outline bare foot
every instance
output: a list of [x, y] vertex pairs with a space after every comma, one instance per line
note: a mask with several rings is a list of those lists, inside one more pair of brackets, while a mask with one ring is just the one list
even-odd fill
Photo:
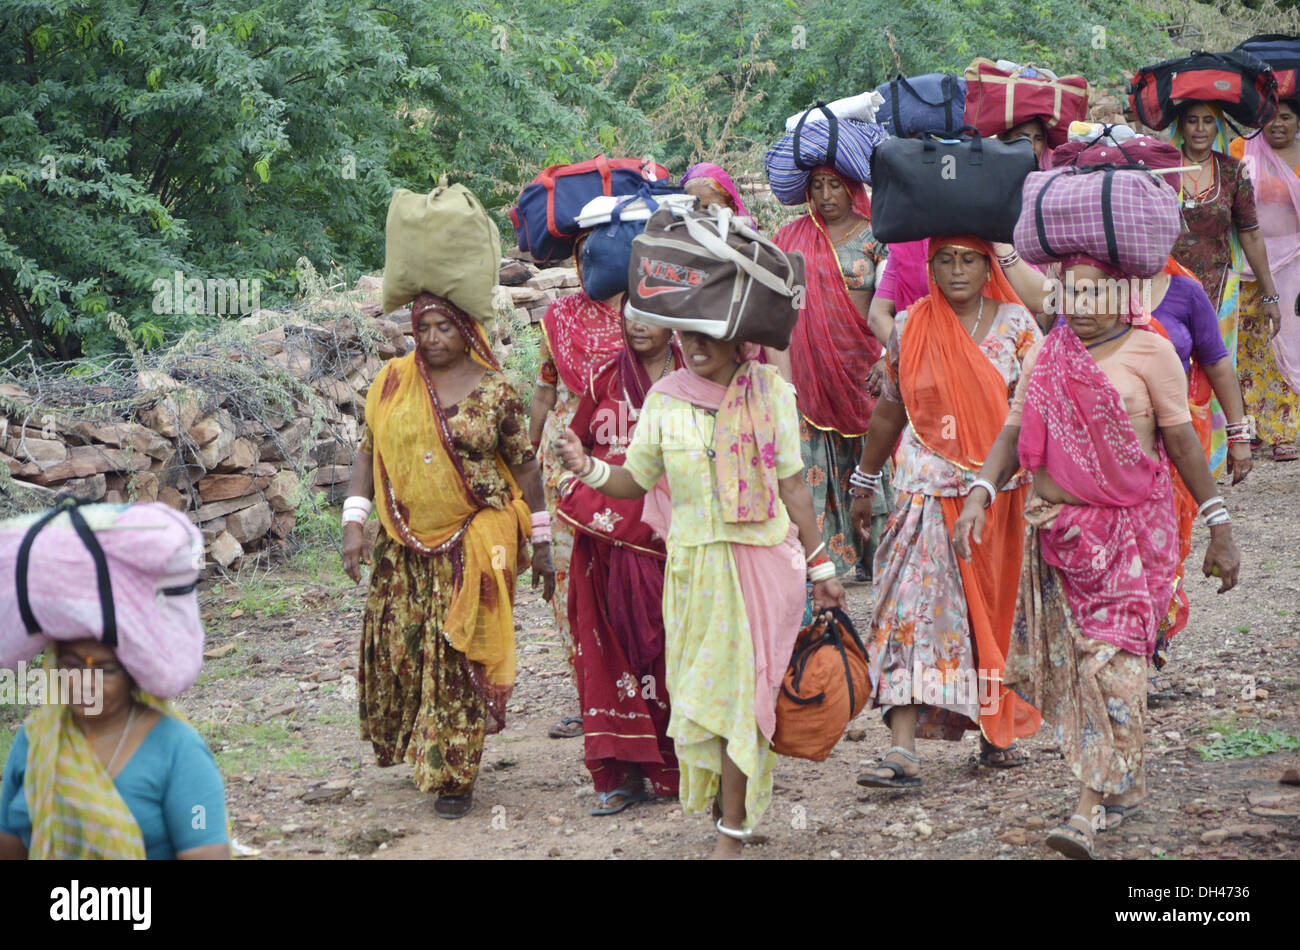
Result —
[[716, 840], [714, 850], [709, 860], [733, 860], [741, 858], [743, 852], [744, 842], [719, 834]]

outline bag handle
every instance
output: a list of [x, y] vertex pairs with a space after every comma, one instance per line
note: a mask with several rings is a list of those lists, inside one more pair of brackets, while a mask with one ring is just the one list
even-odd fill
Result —
[[793, 134], [792, 148], [793, 152], [792, 156], [796, 167], [802, 171], [809, 171], [819, 163], [805, 163], [800, 152], [802, 129], [808, 118], [815, 111], [820, 111], [826, 115], [828, 122], [828, 135], [826, 164], [833, 166], [835, 161], [838, 136], [838, 121], [836, 117], [829, 109], [824, 101], [819, 101], [815, 107], [804, 112], [796, 124]]
[[106, 557], [102, 548], [77, 507], [82, 503], [72, 496], [61, 496], [55, 507], [41, 517], [25, 534], [18, 551], [16, 567], [16, 591], [20, 613], [28, 635], [36, 635], [44, 632], [32, 611], [28, 589], [28, 580], [31, 550], [37, 534], [60, 514], [66, 511], [76, 533], [90, 553], [96, 569], [97, 583], [103, 618], [102, 644], [116, 648], [118, 641], [114, 601]]
[[624, 208], [639, 199], [645, 202], [647, 208], [652, 214], [659, 209], [660, 205], [647, 183], [643, 182], [638, 188], [636, 195], [628, 196], [626, 200], [617, 203], [611, 211], [610, 226], [611, 231], [621, 223], [621, 214]]
[[1036, 197], [1035, 202], [1035, 225], [1038, 242], [1043, 251], [1050, 256], [1058, 258], [1064, 256], [1052, 248], [1048, 240], [1045, 227], [1043, 213], [1043, 203], [1046, 192], [1054, 182], [1068, 172], [1064, 170], [1061, 174], [1053, 176], [1046, 181]]
[[[717, 206], [714, 221], [719, 233], [714, 233], [697, 214], [685, 214], [682, 219], [691, 238], [720, 261], [730, 262], [771, 291], [785, 297], [794, 297], [796, 291], [769, 270], [746, 257], [726, 242], [725, 238], [718, 236], [732, 233], [734, 213], [726, 206]], [[742, 236], [767, 245], [771, 244], [751, 227], [744, 225], [734, 225], [734, 231]]]
[[982, 165], [983, 155], [982, 137], [976, 128], [970, 125], [964, 125], [956, 130], [929, 130], [924, 133], [923, 143], [922, 164], [934, 164], [937, 160], [937, 139], [949, 140], [954, 139], [960, 139], [969, 132], [971, 147], [968, 160], [968, 165]]

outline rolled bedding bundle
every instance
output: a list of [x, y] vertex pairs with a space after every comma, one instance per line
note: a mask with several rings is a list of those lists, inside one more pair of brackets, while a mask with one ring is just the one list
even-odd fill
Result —
[[846, 178], [867, 184], [871, 184], [871, 156], [877, 146], [888, 137], [882, 125], [850, 119], [840, 119], [823, 103], [816, 108], [806, 112], [792, 130], [784, 133], [765, 155], [765, 167], [771, 191], [783, 205], [793, 206], [805, 203], [812, 169], [820, 165], [830, 166]]

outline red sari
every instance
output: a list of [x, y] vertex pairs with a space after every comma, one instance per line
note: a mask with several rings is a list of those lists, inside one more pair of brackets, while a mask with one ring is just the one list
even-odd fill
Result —
[[[597, 792], [609, 793], [625, 784], [628, 763], [638, 765], [657, 795], [678, 795], [679, 772], [673, 743], [667, 734], [670, 710], [666, 679], [662, 609], [665, 551], [663, 542], [642, 519], [643, 500], [612, 499], [576, 481], [559, 503], [557, 516], [575, 528], [570, 570], [568, 617], [576, 645], [574, 662], [584, 730], [585, 761]], [[570, 426], [592, 456], [616, 465], [623, 463], [637, 417], [651, 383], [637, 355], [626, 347], [594, 375]], [[685, 364], [674, 344], [671, 357], [677, 368]]]

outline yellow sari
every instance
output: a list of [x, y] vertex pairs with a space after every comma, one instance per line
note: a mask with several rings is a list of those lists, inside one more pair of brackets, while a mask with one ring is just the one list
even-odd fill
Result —
[[[524, 549], [522, 540], [531, 529], [530, 510], [503, 460], [496, 463], [513, 496], [504, 508], [493, 507], [478, 497], [465, 478], [444, 413], [417, 350], [387, 363], [375, 380], [366, 399], [366, 421], [373, 438], [376, 506], [382, 527], [393, 540], [426, 555], [449, 553], [455, 558], [455, 589], [441, 630], [450, 645], [469, 659], [475, 684], [498, 722], [504, 721], [505, 701], [514, 683], [516, 667], [512, 604], [515, 582]], [[474, 325], [477, 361], [491, 366], [490, 351], [479, 327]]]

